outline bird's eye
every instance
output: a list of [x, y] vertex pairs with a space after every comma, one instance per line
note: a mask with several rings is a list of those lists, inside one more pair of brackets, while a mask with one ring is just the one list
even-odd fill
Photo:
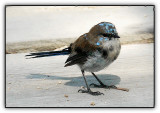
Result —
[[107, 37], [113, 37], [113, 35], [111, 34], [102, 34], [102, 36]]

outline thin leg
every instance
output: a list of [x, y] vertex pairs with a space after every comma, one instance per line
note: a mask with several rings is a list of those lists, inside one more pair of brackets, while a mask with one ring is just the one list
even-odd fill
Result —
[[90, 89], [86, 80], [86, 79], [84, 75], [84, 71], [82, 71], [82, 74], [87, 88], [87, 90], [91, 90]]
[[92, 92], [90, 88], [87, 83], [84, 73], [83, 69], [82, 72], [82, 74], [87, 88], [87, 90], [83, 89], [79, 89], [78, 92], [87, 93], [91, 94], [92, 95], [99, 95], [103, 94], [104, 96], [104, 94], [98, 91], [96, 92]]
[[97, 79], [97, 81], [101, 84], [99, 85], [93, 83], [89, 85], [92, 86], [93, 84], [94, 87], [107, 88], [115, 88], [116, 90], [117, 87], [113, 85], [109, 86], [105, 85], [92, 71], [92, 75]]
[[92, 71], [93, 76], [97, 79], [97, 81], [101, 84], [99, 85], [93, 83], [89, 85], [91, 86], [94, 85], [92, 86], [102, 88], [106, 88], [110, 89], [111, 88], [119, 90], [126, 91], [128, 92], [129, 90], [130, 89], [117, 87], [114, 85], [108, 86], [103, 84], [103, 83]]
[[92, 72], [92, 74], [102, 86], [105, 86], [99, 78]]

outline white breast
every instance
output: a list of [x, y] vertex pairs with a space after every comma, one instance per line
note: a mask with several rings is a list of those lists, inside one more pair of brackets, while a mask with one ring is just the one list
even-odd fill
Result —
[[120, 48], [121, 48], [119, 39], [113, 39], [108, 41], [107, 41], [103, 43], [102, 48], [103, 46], [103, 49], [107, 51], [108, 55], [105, 59], [102, 54], [102, 52], [101, 54], [98, 50], [94, 52], [92, 56], [89, 56], [86, 62], [84, 63], [86, 64], [80, 65], [79, 65], [82, 71], [83, 70], [90, 72], [96, 72], [101, 70], [105, 68], [111, 64], [118, 56], [120, 52]]

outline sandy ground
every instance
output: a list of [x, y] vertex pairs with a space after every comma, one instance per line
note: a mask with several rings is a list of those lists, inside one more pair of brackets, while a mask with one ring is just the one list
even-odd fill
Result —
[[[116, 85], [120, 87], [128, 88], [131, 91], [127, 92], [113, 89], [94, 88], [90, 88], [94, 91], [99, 91], [105, 94], [104, 95], [96, 96], [92, 96], [88, 94], [77, 93], [81, 86], [85, 86], [81, 73], [78, 67], [74, 66], [65, 68], [64, 63], [67, 57], [68, 56], [60, 56], [50, 57], [35, 59], [25, 59], [24, 54], [7, 54], [6, 57], [6, 106], [9, 107], [152, 107], [154, 102], [154, 86], [153, 64], [153, 43], [150, 44], [141, 44], [127, 45], [123, 45], [120, 55], [117, 60], [106, 69], [96, 73], [101, 80], [105, 83], [109, 85]], [[95, 79], [90, 73], [86, 73], [88, 83], [98, 83]]]

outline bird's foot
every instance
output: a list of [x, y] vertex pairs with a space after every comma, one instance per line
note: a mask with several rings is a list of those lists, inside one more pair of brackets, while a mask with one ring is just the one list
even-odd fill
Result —
[[104, 94], [98, 91], [94, 92], [89, 89], [90, 90], [83, 89], [79, 89], [78, 92], [92, 94], [90, 95], [96, 96], [100, 95], [104, 95]]
[[129, 90], [130, 89], [117, 87], [114, 85], [109, 86], [105, 85], [98, 85], [93, 83], [89, 85], [92, 86], [99, 88], [103, 88], [110, 89], [115, 89], [119, 90], [126, 91], [128, 92]]
[[98, 85], [93, 83], [89, 85], [92, 86], [99, 88], [100, 88], [112, 89], [110, 88], [114, 89], [118, 88], [114, 85], [109, 86], [107, 85]]

